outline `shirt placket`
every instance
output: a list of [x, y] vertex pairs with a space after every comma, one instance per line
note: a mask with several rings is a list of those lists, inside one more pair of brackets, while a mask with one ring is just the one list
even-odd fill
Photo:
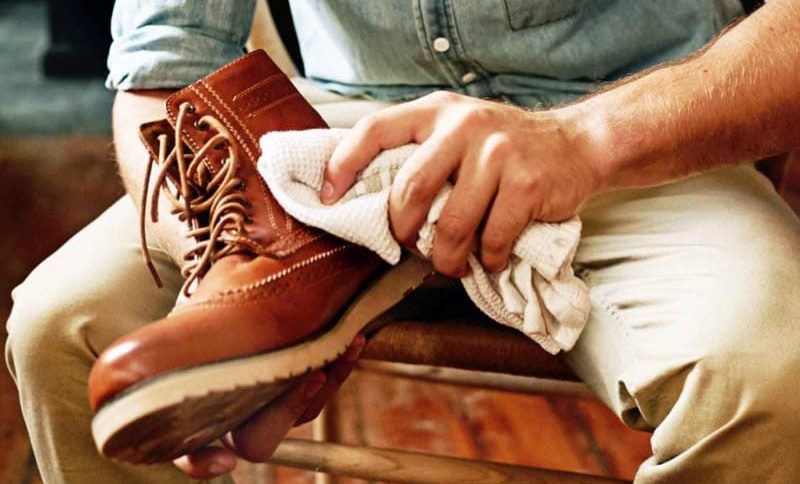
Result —
[[452, 4], [450, 0], [417, 0], [416, 24], [419, 38], [423, 48], [438, 67], [446, 82], [452, 89], [465, 94], [478, 97], [491, 97], [487, 74], [475, 63], [470, 61], [464, 50], [463, 45], [459, 36]]

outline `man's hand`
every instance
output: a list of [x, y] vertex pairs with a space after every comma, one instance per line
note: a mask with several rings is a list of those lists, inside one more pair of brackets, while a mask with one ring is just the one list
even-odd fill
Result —
[[434, 197], [448, 178], [455, 180], [455, 188], [439, 220], [433, 251], [433, 265], [443, 273], [458, 277], [466, 271], [465, 257], [478, 241], [481, 260], [488, 270], [502, 269], [514, 240], [529, 220], [558, 221], [575, 214], [593, 194], [606, 189], [653, 186], [676, 180], [717, 167], [744, 162], [798, 149], [800, 137], [800, 85], [797, 81], [800, 64], [800, 3], [796, 0], [772, 0], [692, 57], [625, 79], [600, 93], [560, 109], [533, 112], [453, 94], [438, 93], [385, 110], [358, 123], [351, 135], [338, 146], [330, 162], [321, 199], [333, 203], [352, 184], [355, 177], [380, 151], [415, 141], [422, 145], [398, 173], [389, 200], [389, 217], [397, 239], [406, 245], [412, 244]]
[[422, 145], [399, 171], [392, 188], [389, 201], [390, 222], [396, 239], [406, 246], [413, 246], [434, 198], [449, 179], [456, 183], [439, 219], [431, 257], [435, 268], [448, 276], [459, 277], [466, 273], [468, 253], [478, 244], [481, 261], [488, 270], [499, 271], [505, 267], [515, 239], [531, 220], [562, 221], [574, 215], [604, 184], [585, 140], [557, 110], [532, 112], [508, 105], [445, 92], [437, 92], [414, 101], [388, 108], [360, 121], [336, 149], [329, 163], [321, 196], [323, 202], [332, 203], [344, 194], [359, 173], [383, 150], [414, 142]]
[[176, 467], [194, 479], [209, 479], [230, 472], [235, 468], [237, 456], [252, 462], [266, 462], [272, 455], [280, 442], [291, 428], [314, 419], [351, 372], [366, 342], [363, 335], [359, 334], [341, 358], [329, 365], [325, 370], [312, 373], [299, 380], [296, 385], [281, 397], [269, 404], [224, 438], [225, 447], [207, 447], [187, 456], [181, 457], [173, 462]]

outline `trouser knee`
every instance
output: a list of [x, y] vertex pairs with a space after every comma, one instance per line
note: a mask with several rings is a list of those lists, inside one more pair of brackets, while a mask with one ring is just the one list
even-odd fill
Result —
[[70, 382], [63, 377], [77, 365], [88, 368], [92, 357], [87, 335], [88, 319], [83, 311], [73, 303], [57, 298], [38, 298], [35, 282], [26, 281], [13, 292], [14, 305], [6, 325], [8, 335], [5, 351], [7, 365], [18, 386], [27, 386], [39, 387], [46, 382], [51, 386], [60, 387]]

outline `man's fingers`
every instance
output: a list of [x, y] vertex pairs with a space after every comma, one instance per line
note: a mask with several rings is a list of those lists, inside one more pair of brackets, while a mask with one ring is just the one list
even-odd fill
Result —
[[206, 447], [196, 452], [179, 458], [172, 462], [176, 467], [190, 477], [197, 480], [201, 480], [210, 479], [222, 475], [231, 471], [236, 467], [236, 456], [232, 450], [226, 448], [216, 447]]
[[278, 399], [269, 404], [230, 433], [230, 441], [240, 456], [252, 462], [264, 462], [269, 459], [282, 439], [304, 412], [324, 386], [326, 379], [324, 372], [318, 371], [305, 377], [289, 391]]
[[362, 335], [358, 335], [351, 344], [343, 355], [329, 366], [326, 370], [327, 378], [325, 385], [317, 395], [301, 417], [297, 421], [295, 425], [301, 425], [315, 419], [354, 369], [356, 362], [366, 344], [366, 338]]
[[431, 109], [417, 102], [410, 102], [384, 109], [359, 121], [345, 138], [339, 143], [329, 161], [324, 175], [325, 179], [320, 196], [322, 203], [332, 203], [339, 199], [353, 184], [358, 174], [383, 150], [423, 140], [429, 135], [432, 123]]
[[491, 272], [498, 272], [504, 269], [507, 264], [509, 256], [517, 237], [531, 220], [531, 200], [538, 195], [518, 177], [509, 176], [501, 179], [499, 189], [488, 215], [480, 239], [480, 257], [483, 267]]
[[412, 246], [417, 238], [417, 232], [423, 224], [434, 199], [461, 161], [463, 150], [447, 133], [433, 135], [416, 150], [400, 168], [394, 180], [389, 197], [389, 216], [391, 228], [394, 236], [403, 245]]
[[498, 171], [493, 169], [491, 157], [496, 155], [491, 148], [491, 140], [488, 139], [480, 153], [468, 155], [459, 168], [458, 178], [436, 224], [436, 233], [433, 245], [432, 260], [434, 267], [440, 272], [451, 277], [463, 277], [467, 270], [467, 257], [473, 248], [476, 232], [483, 219], [496, 192], [499, 176]]

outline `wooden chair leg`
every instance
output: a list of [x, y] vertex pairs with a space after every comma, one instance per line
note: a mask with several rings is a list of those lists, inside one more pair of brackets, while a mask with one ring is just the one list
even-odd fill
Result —
[[558, 380], [505, 374], [422, 365], [368, 360], [359, 360], [357, 369], [370, 372], [387, 374], [416, 380], [470, 386], [515, 392], [539, 394], [554, 394], [567, 395], [590, 399], [598, 398], [583, 382]]
[[[327, 407], [323, 408], [318, 417], [311, 422], [311, 435], [315, 442], [325, 443], [333, 440], [330, 431], [329, 420], [332, 409]], [[326, 472], [314, 472], [314, 484], [336, 484], [337, 480], [334, 475]]]
[[458, 458], [428, 455], [414, 452], [336, 444], [286, 438], [278, 447], [271, 460], [273, 464], [288, 466], [371, 480], [418, 484], [450, 484], [454, 482], [469, 482], [475, 484], [517, 483], [534, 484], [605, 484], [630, 482], [616, 479], [591, 476], [561, 471], [538, 469], [521, 466]]

